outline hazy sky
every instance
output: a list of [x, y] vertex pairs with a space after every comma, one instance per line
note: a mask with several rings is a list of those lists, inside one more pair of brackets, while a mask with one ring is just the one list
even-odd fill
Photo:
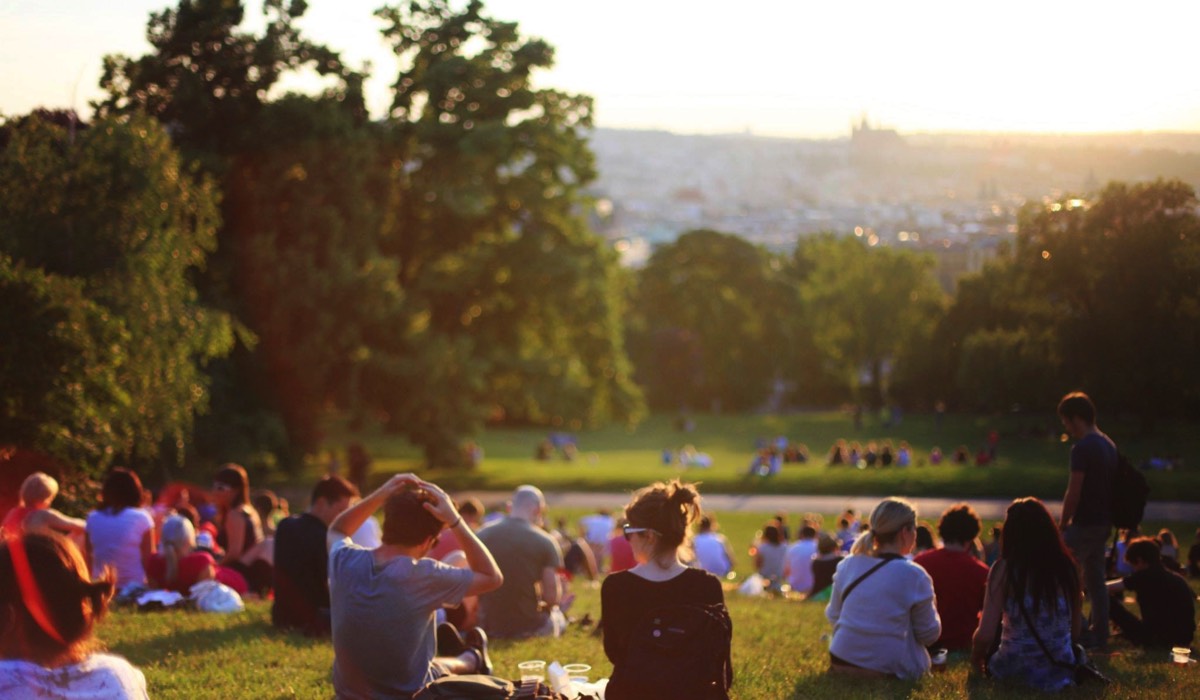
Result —
[[[486, 4], [493, 17], [519, 21], [524, 32], [544, 38], [557, 48], [557, 67], [539, 77], [538, 85], [594, 95], [600, 126], [658, 128], [681, 132], [752, 131], [759, 134], [826, 137], [847, 134], [850, 121], [865, 111], [871, 119], [904, 131], [1200, 131], [1200, 66], [1194, 33], [1200, 24], [1200, 1], [1146, 0], [1140, 3], [1063, 0], [741, 0], [490, 0]], [[104, 53], [145, 53], [144, 29], [149, 12], [171, 5], [167, 0], [0, 0], [0, 114], [19, 114], [37, 106], [75, 106], [88, 115], [87, 102], [95, 97]], [[368, 86], [370, 109], [379, 116], [386, 108], [397, 64], [380, 40], [372, 12], [383, 0], [312, 0], [302, 25], [310, 37], [342, 51], [351, 64], [373, 63], [375, 77]], [[311, 81], [298, 77], [290, 85], [311, 90]], [[247, 16], [256, 21], [260, 2], [253, 1]]]

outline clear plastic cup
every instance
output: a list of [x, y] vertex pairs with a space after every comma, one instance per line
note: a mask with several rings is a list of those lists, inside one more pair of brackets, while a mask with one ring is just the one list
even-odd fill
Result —
[[948, 650], [941, 648], [934, 650], [931, 654], [932, 668], [932, 672], [937, 673], [945, 672], [948, 659]]
[[571, 682], [576, 683], [588, 683], [591, 666], [587, 664], [569, 664], [564, 666], [564, 670], [567, 674]]
[[530, 661], [519, 662], [518, 667], [521, 681], [534, 680], [541, 682], [545, 681], [546, 662], [543, 660], [528, 660]]
[[1173, 663], [1186, 666], [1190, 663], [1190, 659], [1191, 649], [1186, 647], [1172, 647], [1172, 659]]

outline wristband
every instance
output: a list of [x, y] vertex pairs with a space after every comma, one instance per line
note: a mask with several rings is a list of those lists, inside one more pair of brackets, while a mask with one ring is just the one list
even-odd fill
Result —
[[447, 529], [453, 530], [455, 528], [462, 522], [462, 517], [463, 516], [459, 515], [455, 522], [449, 525]]

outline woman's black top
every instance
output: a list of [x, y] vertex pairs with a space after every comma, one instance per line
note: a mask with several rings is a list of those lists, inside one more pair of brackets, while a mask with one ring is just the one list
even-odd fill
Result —
[[673, 578], [665, 581], [650, 581], [628, 571], [612, 574], [605, 579], [601, 589], [603, 640], [606, 655], [614, 665], [622, 663], [626, 657], [630, 636], [638, 623], [653, 609], [670, 605], [693, 605], [725, 604], [720, 579], [707, 571], [690, 568]]

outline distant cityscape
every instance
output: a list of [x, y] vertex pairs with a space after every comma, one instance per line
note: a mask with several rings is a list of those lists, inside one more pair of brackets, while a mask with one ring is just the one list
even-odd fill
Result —
[[591, 141], [600, 174], [591, 191], [597, 199], [597, 227], [621, 254], [625, 265], [642, 266], [655, 248], [689, 230], [705, 228], [738, 235], [776, 252], [789, 253], [801, 237], [823, 232], [860, 236], [870, 245], [905, 246], [935, 254], [939, 280], [949, 292], [961, 275], [979, 270], [1017, 230], [1018, 213], [1026, 203], [1068, 200], [1071, 206], [1082, 206], [1110, 180], [1140, 181], [1172, 176], [1200, 185], [1200, 136], [1163, 134], [1075, 136], [970, 135], [904, 135], [872, 123], [864, 116], [850, 127], [848, 138], [833, 140], [793, 140], [740, 135], [678, 135], [662, 131], [596, 129]]

